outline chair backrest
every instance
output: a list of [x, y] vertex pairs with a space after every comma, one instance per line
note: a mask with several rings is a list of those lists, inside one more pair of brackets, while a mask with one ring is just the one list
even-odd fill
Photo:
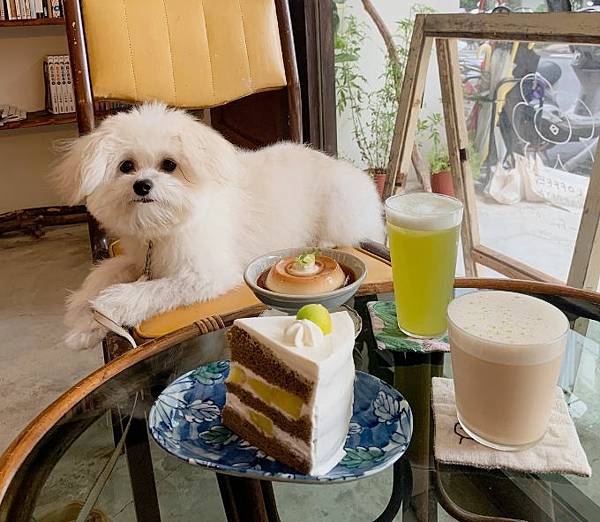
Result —
[[286, 138], [301, 142], [300, 94], [288, 5], [285, 0], [67, 0], [64, 5], [77, 104], [80, 133], [88, 133], [95, 126], [94, 101], [111, 100], [135, 103], [151, 100], [161, 100], [171, 106], [186, 108], [215, 108], [212, 123], [237, 145], [253, 147]]

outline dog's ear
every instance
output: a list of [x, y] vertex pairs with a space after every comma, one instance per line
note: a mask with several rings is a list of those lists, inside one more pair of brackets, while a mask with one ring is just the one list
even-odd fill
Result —
[[107, 171], [108, 156], [106, 142], [108, 137], [99, 129], [75, 140], [67, 142], [57, 146], [58, 151], [64, 154], [51, 172], [51, 181], [68, 204], [73, 205], [81, 202], [97, 188], [105, 178]]
[[200, 181], [208, 176], [212, 180], [221, 183], [227, 183], [240, 171], [237, 149], [223, 137], [220, 133], [194, 118], [187, 116], [186, 121], [179, 132], [178, 137], [182, 145], [183, 151], [188, 161], [194, 181]]

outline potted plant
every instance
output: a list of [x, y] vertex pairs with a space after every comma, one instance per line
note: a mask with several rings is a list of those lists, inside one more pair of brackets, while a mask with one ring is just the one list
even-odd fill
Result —
[[432, 191], [436, 193], [443, 194], [454, 197], [455, 196], [453, 182], [452, 172], [450, 168], [449, 158], [447, 150], [437, 150], [439, 151], [432, 152], [428, 158], [431, 170], [431, 183]]
[[386, 177], [389, 148], [395, 120], [396, 102], [394, 78], [390, 67], [386, 67], [382, 76], [383, 85], [375, 91], [369, 91], [367, 79], [360, 73], [358, 65], [361, 47], [366, 36], [363, 24], [359, 23], [353, 15], [348, 15], [340, 21], [335, 37], [335, 58], [337, 97], [336, 101], [338, 114], [348, 110], [351, 119], [353, 136], [366, 171], [374, 180], [380, 195], [382, 195]]
[[[441, 114], [437, 113], [432, 113], [424, 120], [419, 120], [417, 133], [429, 140], [430, 148], [427, 156], [431, 174], [431, 187], [433, 192], [454, 197], [454, 192], [452, 172], [450, 168], [450, 164], [448, 150], [446, 145], [442, 140], [440, 133], [440, 128], [443, 124], [443, 120]], [[422, 147], [422, 140], [418, 144]]]
[[[380, 195], [383, 194], [394, 131], [400, 90], [414, 23], [414, 15], [418, 13], [431, 12], [430, 8], [421, 5], [413, 7], [409, 17], [398, 22], [396, 34], [392, 34], [387, 28], [370, 0], [362, 0], [363, 6], [373, 21], [386, 46], [386, 65], [380, 77], [380, 88], [370, 89], [368, 81], [361, 73], [358, 64], [361, 49], [366, 38], [365, 27], [353, 14], [344, 14], [342, 8], [347, 0], [334, 0], [335, 50], [335, 73], [337, 97], [336, 104], [339, 115], [347, 110], [351, 119], [353, 136], [366, 170], [374, 180]], [[417, 170], [417, 174], [421, 179], [422, 173]]]

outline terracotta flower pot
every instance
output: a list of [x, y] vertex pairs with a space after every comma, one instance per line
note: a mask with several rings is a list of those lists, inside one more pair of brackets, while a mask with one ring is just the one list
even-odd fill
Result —
[[432, 173], [431, 178], [431, 183], [432, 191], [436, 193], [443, 194], [448, 196], [455, 197], [452, 174], [451, 170], [446, 170], [436, 173]]
[[373, 178], [375, 183], [377, 191], [381, 199], [383, 196], [383, 194], [387, 173], [386, 169], [380, 168], [370, 168], [365, 171]]

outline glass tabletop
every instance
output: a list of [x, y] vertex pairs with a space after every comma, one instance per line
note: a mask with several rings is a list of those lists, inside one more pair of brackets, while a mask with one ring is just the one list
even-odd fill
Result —
[[[271, 483], [225, 477], [183, 462], [163, 451], [147, 433], [146, 416], [157, 395], [176, 377], [204, 363], [228, 358], [224, 329], [205, 334], [175, 335], [139, 349], [135, 362], [95, 388], [51, 426], [17, 470], [0, 505], [0, 521], [74, 522], [86, 499], [93, 505], [89, 521], [269, 520], [301, 521], [324, 520], [362, 521], [375, 520], [598, 520], [600, 497], [600, 307], [585, 301], [548, 295], [543, 297], [564, 310], [571, 322], [572, 330], [560, 379], [578, 433], [593, 470], [592, 479], [566, 475], [539, 475], [441, 464], [433, 457], [433, 422], [430, 405], [432, 376], [451, 376], [450, 356], [446, 353], [422, 353], [379, 350], [375, 344], [366, 302], [393, 299], [390, 294], [357, 297], [351, 304], [362, 317], [363, 327], [353, 352], [357, 369], [373, 374], [397, 388], [410, 403], [414, 416], [414, 433], [408, 451], [395, 465], [376, 475], [352, 482], [329, 485]], [[256, 505], [256, 498], [263, 496], [266, 509]]]

